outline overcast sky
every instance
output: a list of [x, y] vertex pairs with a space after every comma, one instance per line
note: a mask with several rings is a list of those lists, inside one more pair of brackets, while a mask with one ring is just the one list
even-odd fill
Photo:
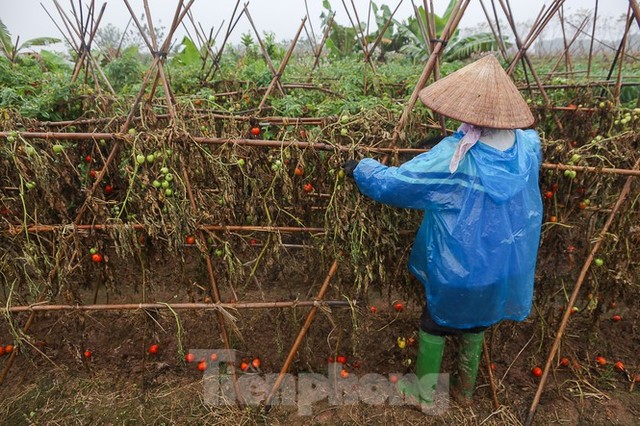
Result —
[[[22, 40], [43, 36], [62, 37], [40, 3], [61, 23], [52, 0], [0, 0], [0, 17], [14, 38], [19, 35]], [[305, 14], [305, 0], [252, 0], [249, 4], [249, 10], [259, 32], [270, 31], [276, 33], [276, 40], [291, 40]], [[217, 29], [224, 19], [226, 27], [236, 0], [196, 0], [191, 8], [195, 18], [207, 30], [213, 26]], [[532, 20], [539, 12], [543, 5], [549, 5], [552, 0], [510, 0], [517, 23]], [[123, 0], [109, 0], [107, 5], [102, 25], [109, 23], [123, 29], [130, 17]], [[177, 1], [163, 0], [149, 0], [151, 14], [155, 23], [166, 27], [170, 25]], [[628, 0], [600, 0], [600, 13], [615, 17], [625, 14], [629, 3]], [[472, 27], [485, 20], [479, 0], [473, 0], [460, 24], [461, 27]], [[316, 34], [320, 31], [320, 15], [323, 10], [321, 0], [308, 0], [309, 12]], [[581, 9], [592, 9], [596, 0], [565, 0], [565, 14], [569, 15]], [[334, 10], [338, 11], [337, 20], [343, 25], [350, 25], [341, 0], [330, 0]], [[232, 34], [231, 40], [235, 43], [239, 42], [241, 34], [252, 30], [244, 16]], [[403, 0], [395, 17], [402, 21], [412, 14], [411, 0]], [[366, 22], [368, 0], [354, 0], [360, 19]], [[436, 13], [441, 16], [450, 0], [434, 0]], [[143, 13], [143, 0], [129, 0], [138, 17]], [[400, 0], [377, 0], [376, 5], [386, 4], [393, 10]], [[66, 12], [71, 9], [69, 0], [58, 0]], [[99, 9], [104, 1], [99, 0], [95, 3]], [[181, 37], [184, 31], [181, 27], [176, 36]], [[504, 17], [496, 0], [500, 18]], [[485, 5], [490, 6], [490, 0], [484, 0]], [[417, 4], [422, 4], [422, 0], [413, 0]], [[345, 1], [349, 6], [351, 1]], [[190, 24], [185, 22], [191, 30]]]

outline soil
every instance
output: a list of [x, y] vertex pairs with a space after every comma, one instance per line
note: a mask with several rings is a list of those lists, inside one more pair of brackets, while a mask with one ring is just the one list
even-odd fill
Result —
[[[501, 407], [494, 411], [484, 363], [472, 406], [460, 407], [452, 400], [448, 409], [440, 415], [426, 415], [410, 406], [356, 404], [332, 405], [326, 400], [313, 404], [311, 416], [299, 416], [296, 407], [274, 406], [266, 412], [259, 407], [215, 406], [205, 404], [203, 374], [191, 363], [185, 363], [182, 355], [190, 349], [223, 348], [214, 311], [194, 311], [54, 312], [38, 314], [0, 391], [0, 423], [13, 425], [26, 424], [201, 424], [205, 423], [270, 424], [482, 424], [486, 425], [521, 424], [525, 419], [539, 380], [531, 375], [531, 368], [545, 361], [562, 312], [559, 305], [536, 303], [530, 317], [522, 323], [506, 322], [492, 328], [487, 335]], [[640, 373], [637, 355], [640, 312], [623, 303], [591, 310], [587, 299], [579, 304], [586, 307], [573, 315], [559, 352], [572, 360], [569, 367], [559, 366], [556, 359], [533, 424], [640, 425], [640, 384], [632, 388], [630, 378]], [[404, 295], [378, 293], [371, 288], [368, 300], [352, 308], [320, 309], [291, 367], [290, 372], [327, 374], [327, 358], [344, 355], [352, 378], [370, 374], [411, 373], [417, 347], [398, 348], [397, 337], [415, 337], [422, 306], [417, 301], [405, 300], [402, 312], [393, 310], [393, 303]], [[99, 288], [97, 303], [136, 303], [143, 300], [170, 302], [204, 301], [208, 296], [206, 270], [195, 248], [185, 247], [184, 261], [172, 264], [168, 253], [156, 252], [145, 261], [145, 275], [135, 270], [114, 271], [115, 288]], [[237, 319], [229, 332], [231, 346], [237, 350], [239, 359], [261, 358], [261, 373], [278, 373], [309, 309], [308, 307], [277, 309], [260, 309], [229, 311]], [[319, 289], [328, 268], [317, 267], [264, 271], [242, 290], [242, 301], [312, 299]], [[0, 323], [0, 343], [13, 342], [11, 324], [16, 330], [24, 326], [29, 314], [22, 313]], [[79, 285], [75, 296], [91, 304], [96, 284], [103, 281], [98, 273]], [[442, 372], [455, 371], [456, 346], [453, 337], [447, 344]], [[341, 280], [349, 278], [349, 271], [340, 269], [326, 299], [342, 300]], [[235, 298], [224, 283], [220, 283], [223, 302]], [[614, 370], [613, 362], [623, 360], [629, 374]], [[283, 258], [285, 265], [295, 265], [297, 253], [291, 249], [290, 259]], [[598, 367], [594, 360], [599, 355], [609, 360], [606, 366]], [[147, 348], [154, 343], [160, 346], [159, 354], [150, 355]], [[115, 253], [106, 253], [113, 266], [121, 260]], [[624, 318], [616, 323], [610, 319], [615, 312]], [[93, 353], [89, 360], [82, 355], [87, 348]], [[0, 358], [0, 368], [7, 363], [8, 355]], [[377, 306], [377, 313], [370, 312], [369, 305]]]

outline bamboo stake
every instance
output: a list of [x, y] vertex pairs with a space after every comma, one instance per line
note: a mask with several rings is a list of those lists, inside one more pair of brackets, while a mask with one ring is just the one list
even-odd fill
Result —
[[483, 356], [487, 369], [492, 397], [492, 399], [494, 410], [498, 410], [500, 406], [499, 401], [497, 397], [497, 391], [492, 368], [491, 364], [491, 360], [487, 344], [485, 339], [483, 337]]
[[[419, 91], [423, 88], [427, 81], [436, 64], [436, 60], [441, 53], [450, 36], [455, 30], [459, 21], [471, 0], [457, 0], [455, 5], [442, 33], [440, 40], [437, 41], [431, 54], [409, 100], [405, 106], [400, 118], [394, 129], [392, 139], [389, 148], [393, 148], [396, 144], [402, 130], [411, 112], [417, 101]], [[382, 158], [385, 163], [388, 159], [388, 155]]]
[[292, 301], [252, 302], [224, 303], [160, 303], [156, 302], [121, 304], [60, 305], [48, 304], [37, 304], [22, 306], [18, 306], [4, 307], [0, 308], [0, 313], [45, 312], [111, 311], [154, 310], [233, 310], [260, 309], [278, 309], [317, 306], [340, 307], [350, 307], [357, 304], [357, 301], [336, 300], [324, 301], [310, 300], [302, 301], [294, 300]]
[[222, 43], [215, 56], [216, 57], [212, 57], [212, 64], [207, 72], [204, 77], [204, 81], [207, 81], [213, 75], [214, 70], [219, 70], [219, 62], [226, 46], [226, 44], [233, 30], [244, 12], [244, 10], [241, 11], [237, 18], [234, 19], [237, 11], [240, 4], [240, 0], [237, 0], [228, 25]]
[[637, 0], [629, 0], [630, 4], [631, 9], [632, 8], [634, 16], [639, 28], [640, 28], [640, 6]]
[[[95, 224], [41, 225], [35, 224], [24, 227], [23, 225], [8, 228], [8, 232], [14, 235], [18, 235], [24, 232], [35, 233], [66, 231], [106, 231], [116, 229], [129, 228], [135, 230], [144, 230], [148, 228], [145, 224], [113, 224]], [[307, 233], [322, 233], [326, 232], [326, 228], [314, 227], [289, 227], [267, 226], [220, 225], [199, 225], [196, 230], [212, 232], [265, 232], [288, 233], [306, 232]]]
[[631, 23], [633, 18], [631, 3], [629, 3], [627, 14], [627, 20], [628, 24], [625, 29], [621, 42], [620, 58], [618, 71], [614, 95], [615, 105], [618, 106], [620, 105], [620, 96], [621, 90], [622, 72], [623, 66], [628, 34], [631, 27]]
[[590, 40], [588, 59], [586, 77], [588, 80], [590, 77], [592, 62], [593, 48], [595, 36], [596, 27], [599, 1], [595, 0], [595, 6], [594, 10], [592, 30]]
[[[603, 226], [582, 268], [568, 302], [568, 306], [574, 306], [574, 305], [591, 264], [604, 240], [613, 221], [619, 209], [629, 193], [631, 188], [632, 178], [628, 177], [614, 206], [607, 220]], [[553, 361], [567, 326], [571, 313], [571, 309], [566, 309], [564, 313], [558, 330], [550, 351], [532, 403], [526, 420], [524, 426], [531, 426], [541, 396]], [[640, 165], [640, 159], [634, 165], [633, 169], [637, 169]]]
[[507, 54], [501, 41], [494, 27], [487, 10], [484, 4], [483, 0], [480, 0], [480, 3], [488, 24], [493, 35], [499, 48], [502, 57], [504, 61], [507, 61]]
[[[277, 72], [274, 67], [269, 54], [256, 27], [255, 26], [248, 9], [248, 4], [245, 4], [244, 10], [244, 14], [246, 15], [249, 22], [253, 30], [258, 41], [264, 58], [271, 72], [273, 78], [277, 77]], [[278, 89], [282, 95], [285, 95], [286, 93], [279, 79], [278, 78], [276, 84]]]
[[313, 78], [313, 73], [316, 68], [319, 64], [321, 54], [327, 39], [328, 39], [331, 29], [335, 15], [335, 12], [333, 12], [328, 19], [326, 27], [324, 31], [322, 40], [318, 47], [317, 51], [314, 55], [315, 57], [314, 62], [310, 71], [310, 74], [307, 81], [309, 84]]
[[[210, 254], [209, 253], [207, 236], [201, 229], [197, 231], [197, 236], [201, 244], [205, 247], [204, 256], [211, 289], [212, 298], [215, 303], [221, 303], [221, 299], [214, 272]], [[229, 357], [231, 353], [231, 347], [228, 336], [224, 314], [219, 310], [216, 311], [220, 335]], [[186, 187], [191, 209], [193, 213], [197, 213], [197, 205], [193, 194], [187, 169], [183, 165], [183, 178]], [[231, 373], [236, 399], [240, 404], [244, 404], [244, 399], [240, 393], [240, 389], [237, 380], [235, 369]], [[236, 299], [238, 298], [234, 290], [233, 292]]]
[[258, 115], [265, 104], [268, 97], [273, 90], [276, 84], [280, 79], [283, 74], [286, 67], [290, 59], [294, 49], [296, 45], [300, 35], [304, 27], [307, 17], [305, 16], [302, 21], [294, 38], [289, 48], [280, 64], [277, 74], [272, 78], [271, 82], [260, 103], [257, 109]]
[[[285, 377], [296, 354], [318, 311], [318, 306], [314, 305], [308, 314], [304, 324], [297, 336], [281, 369], [281, 370], [264, 403], [265, 407], [269, 407], [276, 393]], [[328, 289], [331, 280], [337, 271], [338, 261], [336, 258], [333, 263], [319, 291], [316, 301], [322, 301]]]

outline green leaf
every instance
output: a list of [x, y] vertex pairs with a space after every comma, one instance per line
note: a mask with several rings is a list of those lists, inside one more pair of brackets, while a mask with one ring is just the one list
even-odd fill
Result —
[[[498, 43], [492, 33], [479, 33], [460, 39], [449, 45], [443, 57], [444, 61], [452, 61], [465, 59], [475, 53], [491, 51], [495, 51], [499, 49]], [[503, 41], [506, 47], [511, 46], [505, 38]]]
[[11, 35], [4, 23], [0, 20], [0, 49], [7, 54], [11, 51], [13, 47], [11, 40]]
[[192, 40], [185, 36], [183, 39], [180, 49], [180, 53], [174, 56], [173, 61], [174, 63], [179, 65], [188, 66], [201, 63], [201, 59], [199, 51], [195, 45]]
[[30, 39], [21, 44], [18, 50], [29, 48], [33, 46], [45, 46], [51, 44], [59, 43], [61, 40], [56, 38], [50, 37], [40, 37], [38, 38]]

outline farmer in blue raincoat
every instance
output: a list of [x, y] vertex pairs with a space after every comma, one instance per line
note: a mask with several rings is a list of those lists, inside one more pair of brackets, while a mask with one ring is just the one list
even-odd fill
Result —
[[373, 159], [349, 160], [343, 165], [347, 174], [352, 175], [361, 193], [379, 202], [398, 207], [424, 210], [424, 217], [416, 237], [409, 261], [409, 270], [425, 287], [426, 303], [421, 320], [416, 371], [418, 384], [404, 390], [424, 403], [431, 402], [444, 350], [445, 336], [454, 335], [460, 338], [457, 373], [453, 382], [453, 394], [461, 403], [469, 403], [473, 395], [482, 348], [483, 335], [486, 328], [503, 320], [523, 321], [531, 310], [536, 259], [540, 236], [542, 209], [538, 180], [541, 157], [540, 139], [535, 130], [521, 130], [535, 123], [532, 114], [515, 86], [493, 55], [488, 55], [423, 89], [420, 93], [420, 100], [433, 110], [463, 123], [455, 134], [445, 138], [432, 149], [397, 167], [388, 167]]

